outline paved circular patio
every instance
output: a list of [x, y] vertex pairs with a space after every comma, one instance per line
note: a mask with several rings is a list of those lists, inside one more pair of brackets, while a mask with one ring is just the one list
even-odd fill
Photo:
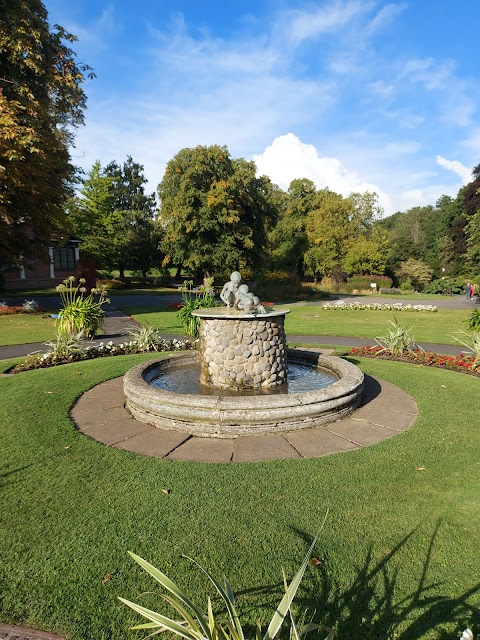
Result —
[[362, 405], [350, 416], [319, 427], [276, 434], [240, 436], [233, 438], [205, 438], [174, 431], [160, 429], [135, 420], [124, 407], [123, 376], [100, 384], [83, 394], [72, 407], [70, 414], [77, 429], [85, 435], [103, 444], [134, 453], [175, 461], [190, 461], [216, 463], [249, 462], [283, 459], [319, 457], [357, 449], [382, 441], [408, 429], [415, 421], [418, 411], [414, 399], [403, 390], [388, 382], [366, 375]]

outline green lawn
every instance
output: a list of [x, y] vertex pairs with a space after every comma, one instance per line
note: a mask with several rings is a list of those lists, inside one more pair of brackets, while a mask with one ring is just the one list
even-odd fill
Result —
[[121, 305], [122, 310], [130, 315], [138, 322], [143, 325], [148, 324], [162, 332], [174, 334], [184, 334], [183, 328], [178, 317], [178, 310], [152, 310], [152, 307], [136, 307]]
[[0, 315], [0, 345], [11, 345], [27, 343], [43, 342], [54, 339], [54, 321], [51, 317], [44, 318], [45, 313], [43, 314]]
[[146, 356], [128, 356], [83, 362], [0, 379], [0, 423], [2, 482], [0, 494], [0, 620], [67, 633], [72, 640], [113, 640], [146, 636], [125, 630], [139, 618], [116, 601], [118, 595], [166, 610], [154, 596], [139, 595], [156, 587], [127, 556], [128, 548], [147, 558], [186, 588], [203, 607], [207, 591], [206, 581], [180, 554], [193, 555], [218, 577], [227, 574], [237, 593], [242, 620], [253, 625], [259, 616], [265, 624], [282, 591], [281, 567], [292, 577], [328, 507], [331, 513], [314, 552], [324, 563], [319, 567], [309, 567], [299, 592], [296, 609], [316, 609], [315, 618], [337, 627], [339, 639], [372, 640], [376, 638], [405, 640], [457, 638], [467, 625], [478, 630], [479, 558], [478, 406], [470, 400], [478, 395], [478, 379], [450, 371], [372, 360], [360, 361], [364, 371], [387, 379], [413, 394], [419, 406], [419, 418], [411, 430], [370, 448], [323, 458], [226, 465], [164, 462], [103, 446], [74, 431], [67, 411], [79, 393], [106, 379], [120, 375]]
[[287, 335], [321, 335], [363, 337], [369, 338], [385, 335], [390, 321], [396, 318], [399, 324], [412, 328], [412, 334], [417, 341], [435, 343], [456, 344], [450, 334], [465, 328], [462, 323], [468, 315], [465, 311], [448, 309], [440, 309], [435, 313], [411, 312], [395, 312], [358, 310], [354, 311], [340, 310], [323, 310], [320, 305], [286, 305], [278, 308], [290, 308], [291, 312], [286, 316], [285, 327]]
[[[462, 324], [468, 314], [462, 310], [441, 309], [436, 313], [393, 312], [379, 311], [359, 311], [323, 310], [322, 305], [300, 304], [277, 306], [278, 310], [284, 308], [292, 310], [286, 317], [285, 328], [287, 335], [323, 335], [373, 338], [379, 336], [385, 335], [390, 321], [395, 317], [400, 324], [413, 328], [412, 335], [421, 342], [456, 344], [450, 334], [465, 328]], [[167, 333], [182, 333], [182, 328], [178, 320], [176, 311], [159, 311], [148, 308], [121, 306], [126, 312], [132, 314], [135, 319], [142, 324], [146, 323]]]

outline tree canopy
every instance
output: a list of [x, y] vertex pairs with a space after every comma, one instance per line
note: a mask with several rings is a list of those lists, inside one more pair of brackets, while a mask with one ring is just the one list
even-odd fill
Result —
[[129, 156], [123, 166], [111, 161], [104, 170], [98, 160], [93, 166], [78, 195], [70, 203], [69, 208], [72, 227], [76, 234], [82, 238], [82, 254], [94, 258], [99, 266], [108, 270], [119, 269], [121, 278], [125, 268], [139, 270], [145, 275], [154, 266], [159, 266], [160, 256], [157, 249], [161, 234], [160, 229], [154, 219], [156, 211], [155, 194], [145, 194], [146, 179], [143, 172], [144, 168]]
[[17, 264], [23, 259], [33, 259], [43, 256], [52, 235], [64, 233], [66, 227], [65, 204], [70, 195], [76, 172], [69, 155], [69, 146], [72, 141], [72, 128], [82, 123], [86, 97], [81, 87], [86, 73], [92, 75], [88, 65], [75, 63], [75, 55], [68, 45], [78, 39], [57, 25], [51, 30], [46, 9], [40, 0], [0, 0], [0, 128], [2, 132], [0, 139], [0, 262]]
[[209, 147], [184, 148], [168, 163], [164, 177], [158, 187], [160, 203], [160, 214], [165, 233], [162, 246], [165, 253], [164, 266], [175, 266], [182, 265], [197, 273], [213, 272], [223, 273], [243, 267], [258, 265], [265, 251], [267, 232], [275, 220], [277, 211], [272, 199], [272, 185], [266, 176], [257, 177], [255, 164], [242, 159], [231, 159], [227, 147], [214, 145]]

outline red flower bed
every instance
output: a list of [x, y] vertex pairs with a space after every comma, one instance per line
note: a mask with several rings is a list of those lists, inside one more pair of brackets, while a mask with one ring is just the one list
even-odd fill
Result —
[[0, 315], [9, 315], [28, 314], [44, 312], [45, 311], [41, 307], [37, 307], [34, 312], [33, 310], [30, 311], [26, 310], [23, 306], [12, 306], [2, 305], [0, 308]]
[[471, 369], [475, 359], [472, 354], [472, 356], [460, 354], [456, 356], [440, 355], [433, 352], [426, 352], [419, 350], [408, 352], [404, 352], [403, 356], [398, 356], [388, 351], [383, 350], [380, 346], [369, 346], [358, 348], [352, 348], [350, 352], [353, 355], [400, 361], [405, 362], [411, 362], [420, 365], [432, 366], [466, 372], [480, 376], [480, 371]]

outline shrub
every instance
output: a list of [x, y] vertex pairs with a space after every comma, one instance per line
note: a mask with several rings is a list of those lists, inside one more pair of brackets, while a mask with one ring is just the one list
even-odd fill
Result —
[[404, 293], [400, 288], [383, 288], [383, 287], [379, 289], [379, 293], [381, 294], [400, 295]]
[[356, 275], [358, 276], [353, 276], [347, 280], [346, 287], [352, 290], [354, 289], [367, 290], [371, 290], [371, 283], [375, 283], [377, 285], [377, 289], [381, 287], [389, 288], [392, 284], [392, 280], [389, 276], [369, 275]]
[[97, 287], [101, 289], [107, 290], [114, 289], [125, 289], [125, 283], [120, 280], [112, 278], [111, 279], [103, 278], [101, 279], [97, 279]]
[[444, 294], [448, 291], [449, 293], [456, 294], [460, 294], [464, 293], [465, 287], [465, 283], [464, 278], [460, 277], [455, 278], [442, 278], [436, 279], [431, 282], [427, 284], [423, 291], [426, 293], [437, 294]]

